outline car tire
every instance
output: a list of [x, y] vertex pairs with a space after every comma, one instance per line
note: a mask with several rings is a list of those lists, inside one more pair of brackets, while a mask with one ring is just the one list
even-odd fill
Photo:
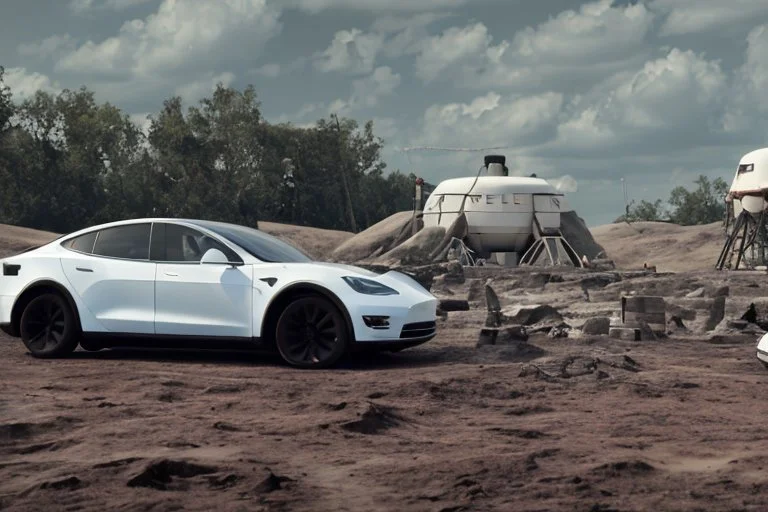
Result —
[[19, 328], [20, 336], [26, 347], [33, 356], [39, 358], [51, 358], [64, 356], [74, 351], [78, 343], [78, 332], [75, 315], [71, 307], [61, 295], [54, 293], [46, 293], [33, 298], [25, 307], [20, 320]]
[[349, 327], [343, 314], [333, 303], [324, 297], [312, 295], [298, 298], [289, 303], [282, 312], [277, 322], [275, 333], [276, 348], [285, 362], [294, 367], [308, 369], [313, 368], [317, 369], [331, 367], [345, 354], [350, 343]]

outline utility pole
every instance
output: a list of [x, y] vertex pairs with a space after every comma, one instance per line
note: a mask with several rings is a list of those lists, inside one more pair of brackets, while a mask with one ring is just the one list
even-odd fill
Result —
[[357, 226], [352, 203], [347, 176], [345, 161], [343, 157], [342, 144], [342, 133], [338, 115], [332, 113], [332, 116], [335, 120], [338, 133], [338, 151], [339, 165], [342, 181], [342, 185], [345, 197], [347, 213], [348, 211], [350, 225], [353, 233], [357, 233]]

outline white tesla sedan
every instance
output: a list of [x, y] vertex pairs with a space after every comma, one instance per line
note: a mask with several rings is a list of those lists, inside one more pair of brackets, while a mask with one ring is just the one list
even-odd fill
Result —
[[227, 223], [180, 219], [135, 219], [100, 225], [68, 234], [44, 245], [4, 259], [0, 281], [0, 325], [6, 334], [21, 338], [31, 354], [40, 358], [65, 356], [79, 345], [87, 351], [119, 346], [167, 347], [177, 345], [204, 348], [261, 347], [276, 350], [288, 364], [301, 368], [329, 367], [347, 352], [356, 348], [398, 350], [424, 343], [436, 335], [436, 298], [411, 277], [394, 271], [378, 274], [353, 266], [317, 262], [293, 246], [256, 229]]

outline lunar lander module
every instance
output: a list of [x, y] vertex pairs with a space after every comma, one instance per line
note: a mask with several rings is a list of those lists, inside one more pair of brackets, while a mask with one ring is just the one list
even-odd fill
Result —
[[768, 217], [765, 213], [768, 208], [768, 147], [747, 153], [740, 161], [731, 186], [726, 198], [726, 214], [725, 225], [726, 239], [716, 265], [716, 269], [744, 270], [755, 269], [765, 269], [768, 263]]

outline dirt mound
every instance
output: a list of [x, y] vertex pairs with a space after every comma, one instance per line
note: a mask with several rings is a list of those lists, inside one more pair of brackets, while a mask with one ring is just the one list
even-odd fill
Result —
[[408, 264], [424, 264], [429, 263], [429, 256], [440, 244], [445, 236], [446, 230], [442, 227], [429, 227], [421, 229], [416, 235], [409, 238], [404, 242], [386, 253], [376, 258], [373, 262], [383, 264], [395, 264], [399, 263]]
[[411, 235], [411, 225], [413, 218], [413, 211], [403, 211], [395, 214], [383, 220], [350, 238], [337, 247], [331, 254], [332, 261], [345, 262], [354, 262], [381, 255], [392, 249]]
[[334, 249], [353, 237], [353, 233], [349, 232], [316, 228], [304, 226], [300, 226], [262, 221], [259, 224], [259, 229], [265, 232], [300, 248], [313, 257], [322, 260], [327, 259]]
[[44, 244], [49, 242], [60, 235], [53, 233], [15, 226], [0, 224], [0, 257], [6, 257], [22, 251], [30, 247]]
[[172, 460], [164, 459], [149, 464], [144, 471], [127, 482], [128, 487], [145, 487], [160, 490], [169, 490], [179, 487], [183, 488], [187, 486], [174, 485], [174, 477], [183, 479], [187, 479], [201, 475], [206, 475], [218, 472], [216, 467], [198, 464], [183, 460]]
[[597, 242], [605, 248], [609, 258], [613, 260], [618, 268], [642, 268], [644, 263], [656, 266], [659, 272], [675, 272], [713, 269], [724, 242], [724, 232], [720, 222], [705, 225], [691, 226], [679, 226], [674, 224], [657, 222], [639, 222], [630, 224], [618, 223], [595, 227], [591, 231]]
[[385, 406], [369, 403], [368, 407], [358, 420], [345, 423], [340, 426], [346, 431], [369, 435], [377, 435], [387, 430], [401, 425], [406, 421], [403, 417], [395, 412], [393, 408]]
[[573, 210], [568, 212], [561, 212], [560, 216], [561, 222], [561, 232], [565, 238], [577, 253], [580, 256], [585, 255], [589, 260], [606, 257], [605, 250], [595, 239], [583, 219]]

